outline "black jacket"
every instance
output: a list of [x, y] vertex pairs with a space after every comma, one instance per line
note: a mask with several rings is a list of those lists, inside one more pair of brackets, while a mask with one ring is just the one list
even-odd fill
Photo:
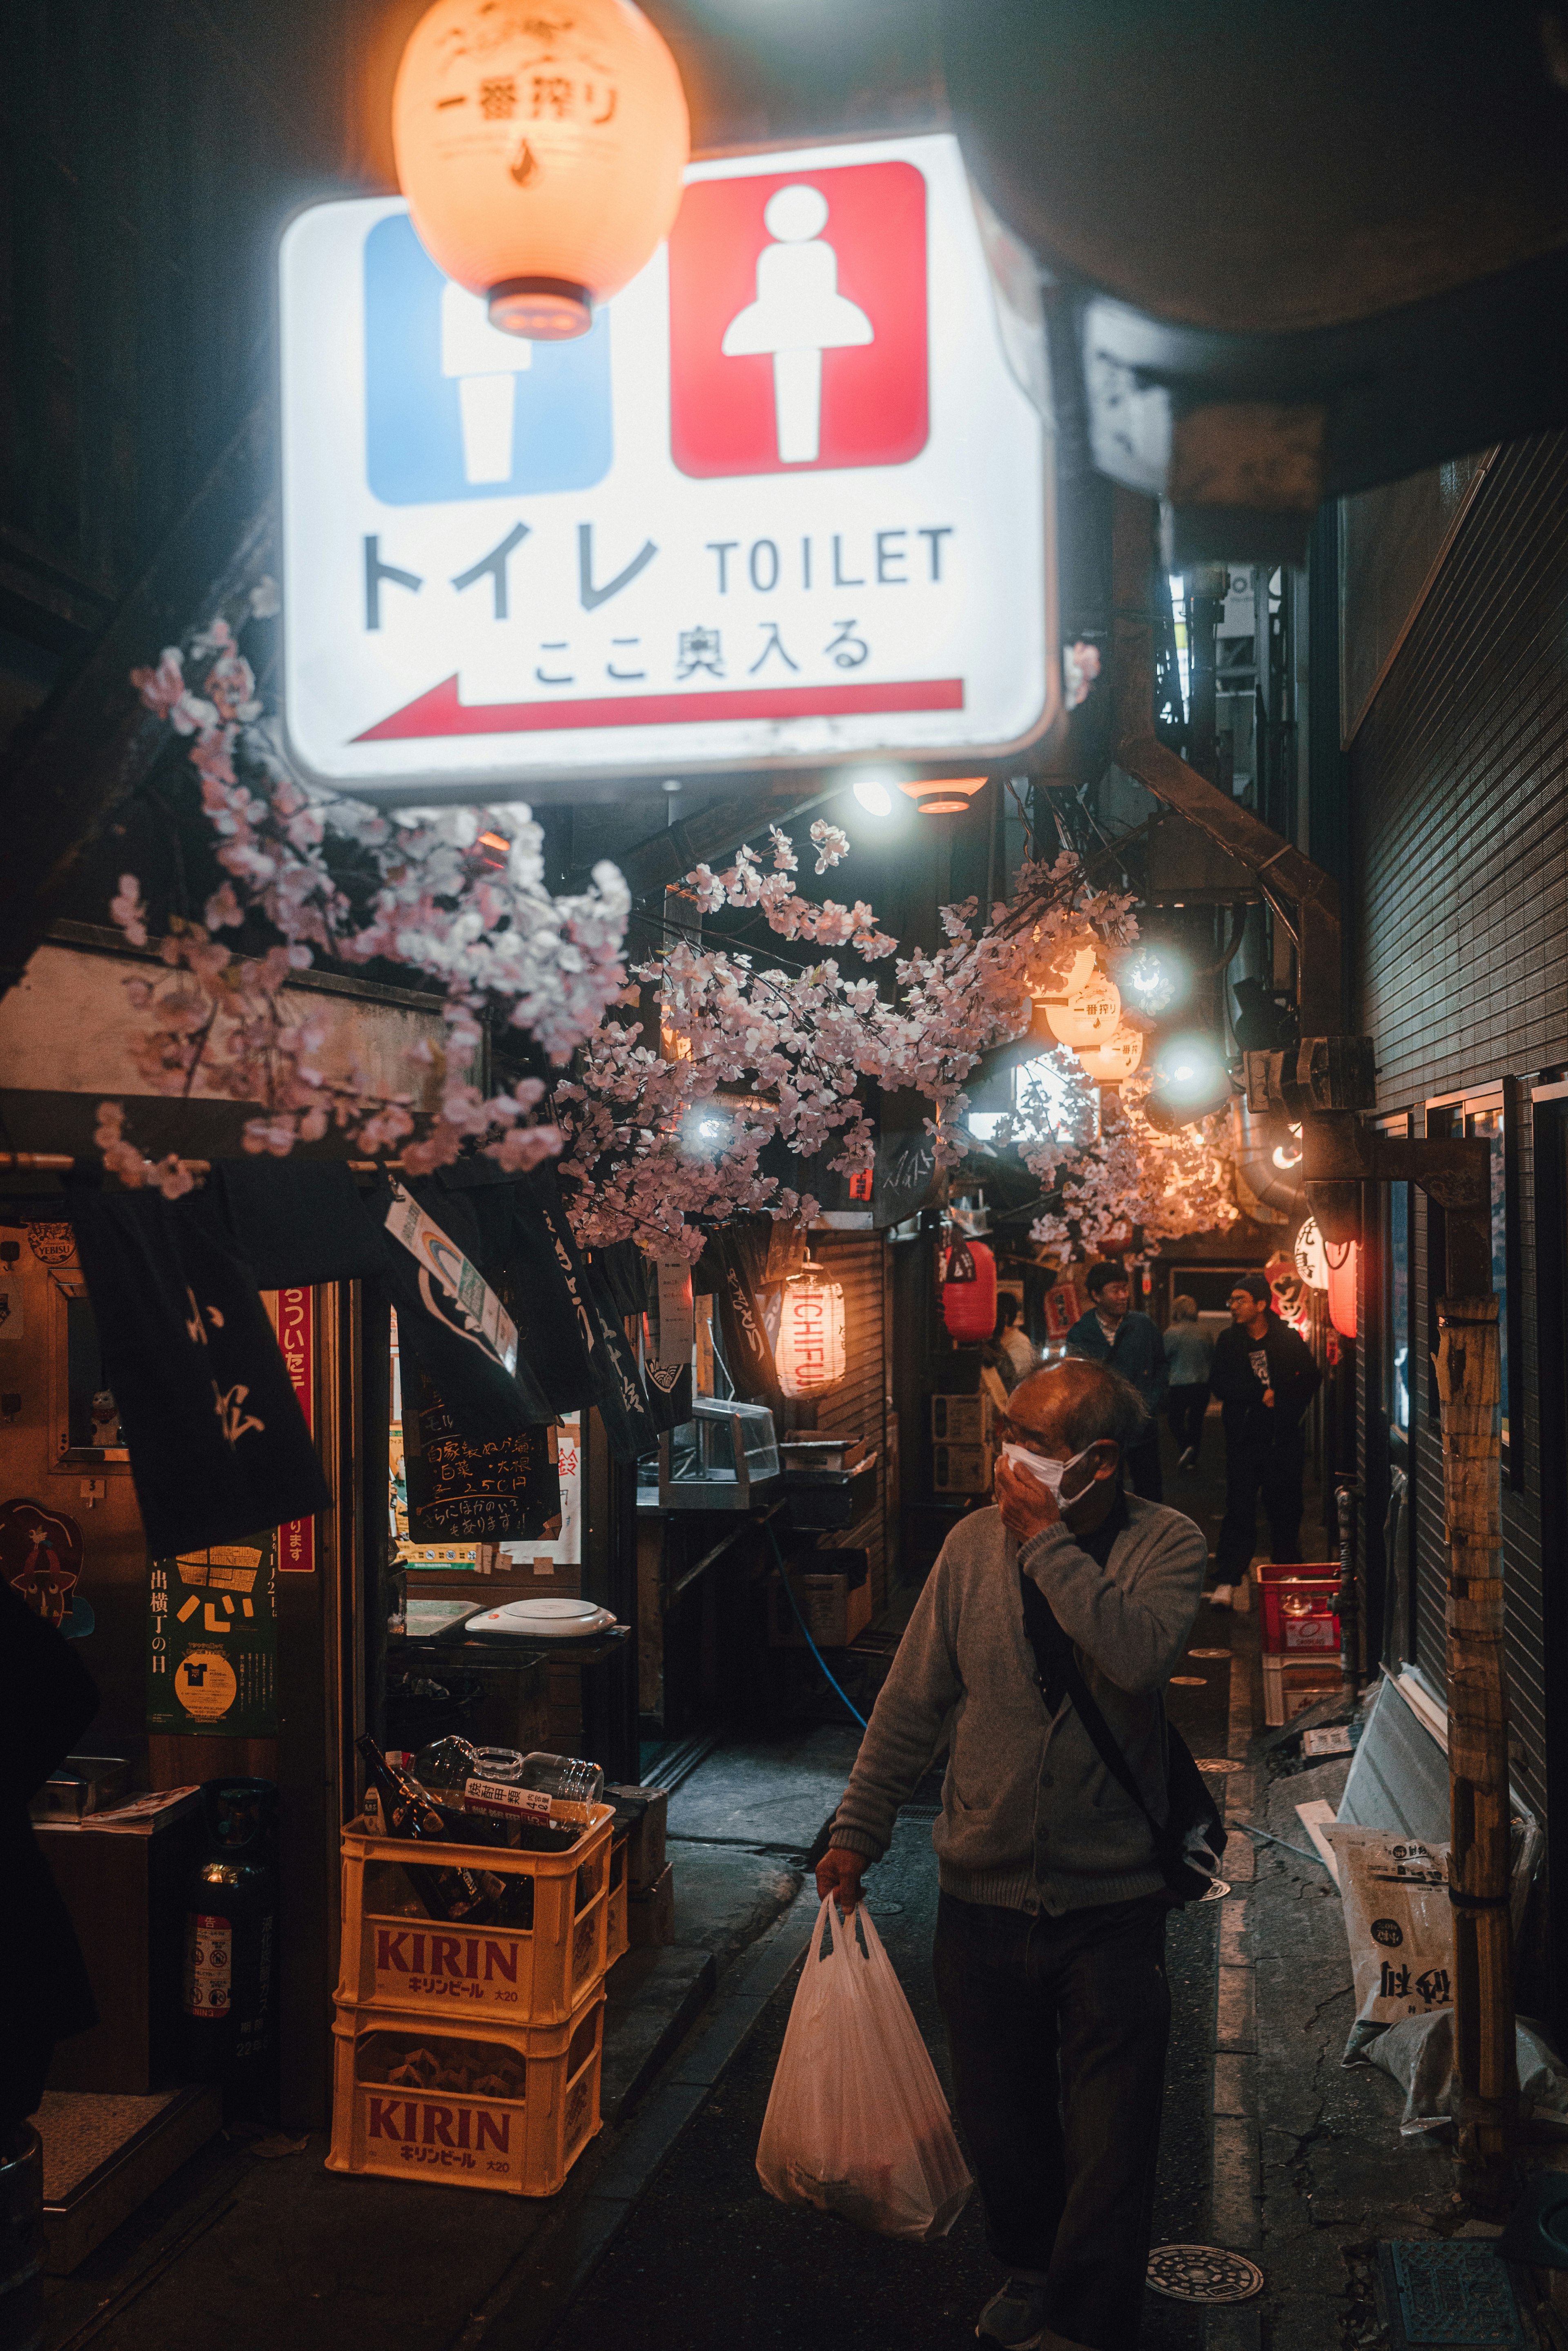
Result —
[[[1220, 1333], [1216, 1343], [1210, 1377], [1211, 1390], [1222, 1402], [1224, 1427], [1228, 1441], [1267, 1447], [1296, 1430], [1322, 1376], [1305, 1342], [1270, 1309], [1262, 1341], [1254, 1341], [1236, 1323]], [[1263, 1386], [1251, 1368], [1250, 1355], [1260, 1344], [1265, 1353], [1275, 1401], [1271, 1408], [1263, 1405]]]

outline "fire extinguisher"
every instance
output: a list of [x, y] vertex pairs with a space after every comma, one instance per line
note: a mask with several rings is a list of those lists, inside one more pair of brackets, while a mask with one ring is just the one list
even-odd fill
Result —
[[206, 1849], [188, 1883], [185, 1909], [183, 1990], [185, 2072], [192, 2080], [223, 2083], [228, 2116], [262, 2116], [271, 2106], [276, 2040], [277, 1787], [267, 1780], [236, 1779], [208, 1782], [201, 1788]]

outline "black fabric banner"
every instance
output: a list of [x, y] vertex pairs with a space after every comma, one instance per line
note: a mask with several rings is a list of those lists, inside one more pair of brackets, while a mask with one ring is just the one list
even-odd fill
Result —
[[[518, 1435], [528, 1426], [547, 1424], [555, 1416], [548, 1398], [519, 1351], [515, 1374], [509, 1374], [459, 1308], [407, 1249], [388, 1233], [384, 1273], [399, 1319], [400, 1343], [406, 1345], [442, 1398], [457, 1429], [472, 1442], [494, 1441]], [[430, 1179], [408, 1187], [425, 1212], [483, 1274], [497, 1255], [497, 1236], [503, 1217], [509, 1223], [510, 1193], [442, 1191]], [[383, 1219], [392, 1199], [390, 1185], [371, 1195], [371, 1213]]]
[[626, 1339], [622, 1314], [602, 1271], [599, 1251], [585, 1266], [586, 1295], [601, 1343], [592, 1359], [597, 1384], [597, 1401], [613, 1458], [623, 1463], [632, 1461], [656, 1447], [659, 1431], [651, 1415], [632, 1348]]
[[67, 1196], [78, 1253], [96, 1318], [105, 1369], [119, 1410], [150, 1552], [156, 1558], [232, 1541], [330, 1509], [331, 1498], [251, 1270], [235, 1256], [214, 1207], [203, 1195], [172, 1203], [155, 1192], [105, 1193], [75, 1184]]
[[713, 1236], [704, 1258], [715, 1275], [714, 1290], [719, 1315], [721, 1342], [726, 1366], [739, 1397], [768, 1405], [779, 1416], [783, 1401], [774, 1353], [764, 1324], [761, 1293], [768, 1263], [772, 1219], [756, 1218], [725, 1227]]
[[384, 1270], [387, 1238], [367, 1208], [351, 1171], [345, 1163], [289, 1160], [225, 1164], [214, 1166], [208, 1187], [225, 1224], [231, 1251], [249, 1266], [260, 1289], [303, 1287], [373, 1276]]

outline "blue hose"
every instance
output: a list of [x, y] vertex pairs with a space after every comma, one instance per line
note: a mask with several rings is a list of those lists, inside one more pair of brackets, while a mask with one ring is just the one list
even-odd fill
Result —
[[807, 1644], [827, 1680], [863, 1730], [869, 1728], [866, 1719], [854, 1706], [829, 1667], [810, 1632], [793, 1590], [770, 1519], [766, 1521], [767, 1531], [784, 1587]]

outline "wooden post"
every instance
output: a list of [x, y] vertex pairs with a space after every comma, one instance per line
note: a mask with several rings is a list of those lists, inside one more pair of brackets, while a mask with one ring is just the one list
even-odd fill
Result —
[[1511, 1816], [1500, 1513], [1499, 1301], [1480, 1285], [1490, 1281], [1490, 1237], [1475, 1229], [1477, 1218], [1448, 1211], [1447, 1281], [1453, 1293], [1437, 1301], [1437, 1381], [1440, 1404], [1446, 1529], [1449, 1557], [1446, 1616], [1451, 1825], [1450, 1891], [1453, 1917], [1458, 2152], [1474, 2192], [1495, 2197], [1505, 2188], [1518, 2110], [1511, 1892]]

